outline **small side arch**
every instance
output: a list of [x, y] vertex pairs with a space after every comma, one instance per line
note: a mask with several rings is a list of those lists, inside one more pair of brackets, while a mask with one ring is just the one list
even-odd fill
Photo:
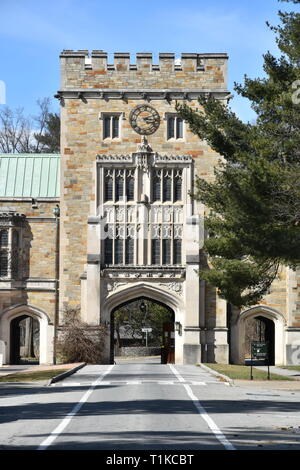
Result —
[[245, 333], [246, 321], [251, 318], [262, 317], [272, 321], [274, 324], [274, 342], [275, 364], [285, 364], [284, 343], [284, 335], [286, 320], [281, 312], [266, 305], [256, 305], [241, 312], [235, 325], [232, 332], [232, 341], [233, 359], [234, 363], [244, 364], [245, 354]]
[[39, 321], [39, 326], [40, 336], [39, 340], [40, 348], [40, 354], [39, 363], [51, 363], [52, 359], [51, 352], [53, 347], [51, 339], [53, 332], [53, 325], [51, 325], [49, 315], [41, 309], [28, 304], [18, 304], [9, 307], [2, 312], [0, 316], [0, 337], [5, 346], [4, 357], [4, 363], [11, 363], [11, 352], [12, 348], [10, 330], [11, 332], [11, 322], [19, 317], [25, 316], [29, 316]]

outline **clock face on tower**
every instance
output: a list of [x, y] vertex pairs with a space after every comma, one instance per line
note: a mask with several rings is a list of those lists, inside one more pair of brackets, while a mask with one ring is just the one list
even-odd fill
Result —
[[129, 118], [130, 124], [137, 133], [141, 135], [149, 135], [154, 133], [158, 128], [160, 124], [160, 117], [157, 111], [153, 107], [146, 104], [142, 104], [135, 107], [130, 113]]

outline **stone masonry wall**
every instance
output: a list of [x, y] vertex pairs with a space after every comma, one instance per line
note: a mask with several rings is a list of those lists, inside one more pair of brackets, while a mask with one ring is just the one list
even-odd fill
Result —
[[[217, 164], [219, 156], [187, 129], [184, 139], [167, 141], [165, 115], [169, 112], [175, 112], [175, 100], [159, 99], [148, 101], [140, 98], [110, 99], [99, 96], [91, 98], [87, 96], [82, 99], [75, 97], [69, 99], [67, 94], [62, 100], [62, 146], [61, 211], [62, 219], [61, 244], [61, 303], [80, 304], [80, 276], [86, 269], [86, 258], [87, 216], [95, 213], [96, 196], [95, 191], [95, 163], [97, 154], [127, 154], [136, 151], [141, 138], [131, 127], [129, 121], [129, 113], [136, 106], [144, 102], [148, 103], [159, 112], [161, 120], [160, 128], [147, 139], [154, 151], [164, 154], [183, 155], [191, 155], [195, 159], [197, 171], [201, 176], [213, 177], [213, 167]], [[137, 66], [129, 65], [129, 54], [116, 54], [114, 67], [107, 65], [106, 53], [92, 51], [91, 64], [85, 64], [88, 56], [87, 52], [64, 51], [61, 55], [62, 91], [101, 89], [109, 90], [116, 89], [136, 90], [171, 89], [180, 91], [193, 89], [226, 91], [226, 78], [227, 58], [226, 54], [200, 56], [196, 54], [188, 54], [182, 57], [182, 65], [179, 67], [174, 65], [174, 55], [170, 54], [160, 55], [160, 66], [151, 66], [152, 58], [150, 54], [137, 54]], [[122, 113], [122, 127], [120, 139], [102, 139], [103, 131], [101, 113], [114, 112]], [[198, 106], [197, 99], [190, 99], [189, 104], [194, 107]]]
[[[59, 200], [55, 200], [47, 202], [37, 202], [37, 208], [32, 208], [32, 204], [31, 200], [25, 200], [0, 199], [0, 210], [5, 210], [10, 209], [22, 214], [26, 215], [26, 220], [25, 225], [22, 230], [22, 272], [23, 282], [21, 279], [13, 286], [13, 290], [4, 290], [0, 291], [0, 312], [9, 307], [21, 304], [31, 305], [40, 309], [46, 312], [52, 321], [54, 317], [55, 303], [54, 281], [55, 277], [55, 251], [56, 229], [55, 219], [52, 212]], [[0, 286], [4, 289], [3, 281]]]

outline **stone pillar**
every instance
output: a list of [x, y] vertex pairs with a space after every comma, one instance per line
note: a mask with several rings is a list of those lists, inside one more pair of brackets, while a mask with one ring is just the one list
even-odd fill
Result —
[[214, 340], [215, 348], [214, 353], [216, 363], [222, 363], [227, 364], [229, 361], [229, 350], [228, 339], [227, 316], [227, 301], [217, 296], [216, 309], [216, 325], [214, 329]]
[[186, 218], [186, 224], [184, 232], [186, 261], [185, 303], [185, 316], [183, 354], [183, 362], [187, 364], [195, 364], [201, 362], [200, 319], [200, 282], [198, 274], [200, 260], [199, 249], [199, 216], [192, 216]]
[[98, 325], [100, 322], [100, 253], [100, 226], [98, 217], [89, 217], [88, 222], [87, 256], [87, 268], [86, 291], [86, 315], [85, 313], [86, 321], [91, 325]]

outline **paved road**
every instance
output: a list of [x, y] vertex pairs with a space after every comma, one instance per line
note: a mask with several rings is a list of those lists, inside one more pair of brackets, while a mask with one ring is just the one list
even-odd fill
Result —
[[299, 391], [267, 391], [228, 386], [200, 368], [193, 366], [130, 363], [111, 365], [86, 366], [75, 374], [51, 387], [1, 384], [0, 415], [0, 449], [81, 450], [181, 450], [185, 451], [204, 449], [300, 449], [300, 431]]

